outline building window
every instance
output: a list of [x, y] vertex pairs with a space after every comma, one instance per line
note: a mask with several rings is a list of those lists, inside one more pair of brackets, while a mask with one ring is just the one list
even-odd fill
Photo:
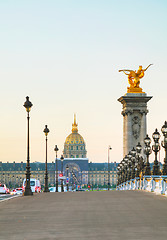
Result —
[[73, 150], [73, 146], [71, 146], [71, 150]]
[[78, 150], [78, 146], [76, 146], [76, 150]]

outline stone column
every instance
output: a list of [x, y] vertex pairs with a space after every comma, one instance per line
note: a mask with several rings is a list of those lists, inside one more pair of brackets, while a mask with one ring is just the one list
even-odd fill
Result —
[[122, 116], [123, 114], [123, 156], [127, 155], [129, 151], [131, 151], [133, 147], [136, 148], [136, 144], [137, 145], [139, 141], [143, 148], [144, 146], [144, 139], [146, 136], [147, 132], [146, 117], [148, 112], [147, 107], [147, 102], [153, 97], [147, 95], [146, 93], [126, 93], [126, 94], [118, 99], [118, 101], [122, 103], [123, 107]]

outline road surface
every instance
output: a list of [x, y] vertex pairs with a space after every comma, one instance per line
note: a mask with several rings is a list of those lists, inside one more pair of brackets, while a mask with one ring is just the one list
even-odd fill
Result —
[[79, 192], [57, 193], [42, 193], [27, 197], [22, 196], [8, 201], [0, 202], [0, 239], [5, 240], [31, 240], [35, 239], [46, 240], [50, 239], [63, 240], [137, 240], [167, 240], [167, 198], [163, 196], [158, 196], [152, 193], [140, 191], [100, 191], [98, 192]]

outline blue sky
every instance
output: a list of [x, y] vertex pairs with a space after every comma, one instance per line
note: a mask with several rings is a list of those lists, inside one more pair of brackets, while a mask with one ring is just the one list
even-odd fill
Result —
[[79, 131], [86, 141], [89, 160], [96, 162], [107, 161], [107, 151], [108, 145], [112, 145], [111, 160], [119, 162], [122, 157], [122, 126], [121, 105], [116, 100], [126, 93], [128, 82], [125, 76], [117, 71], [123, 68], [137, 69], [140, 64], [145, 67], [151, 63], [155, 64], [146, 72], [141, 82], [141, 86], [146, 93], [154, 97], [148, 104], [149, 111], [148, 118], [148, 134], [152, 134], [156, 127], [160, 129], [166, 118], [166, 107], [167, 69], [166, 65], [167, 59], [167, 27], [167, 1], [122, 1], [96, 1], [75, 1], [40, 1], [15, 1], [0, 1], [0, 43], [1, 114], [0, 161], [26, 161], [26, 114], [23, 105], [27, 94], [34, 105], [31, 112], [31, 161], [45, 161], [44, 135], [42, 131], [46, 123], [50, 129], [49, 140], [49, 161], [54, 161], [54, 145], [58, 144], [61, 154], [66, 136], [71, 133], [71, 126], [73, 119], [73, 114], [76, 113], [79, 126]]

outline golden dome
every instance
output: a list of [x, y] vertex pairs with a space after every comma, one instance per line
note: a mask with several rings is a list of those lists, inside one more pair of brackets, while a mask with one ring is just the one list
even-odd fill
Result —
[[72, 125], [72, 132], [66, 139], [65, 144], [85, 144], [84, 141], [83, 137], [78, 133], [78, 124], [76, 122], [76, 116], [74, 113], [74, 123]]
[[71, 133], [66, 139], [65, 144], [84, 144], [84, 140], [82, 136], [78, 133]]

